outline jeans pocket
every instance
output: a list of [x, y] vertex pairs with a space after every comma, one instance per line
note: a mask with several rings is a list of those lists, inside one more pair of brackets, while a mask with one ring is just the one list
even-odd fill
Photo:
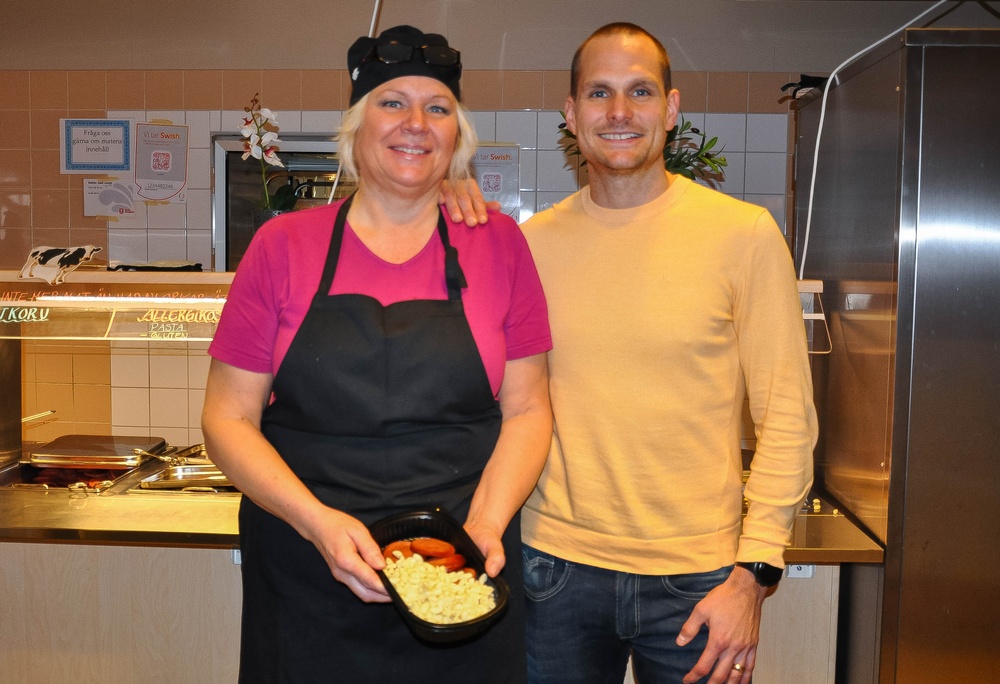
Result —
[[679, 598], [700, 601], [713, 589], [725, 581], [732, 572], [733, 566], [726, 566], [716, 570], [700, 573], [679, 574], [662, 576], [661, 580], [667, 592]]
[[556, 595], [567, 583], [572, 572], [572, 566], [567, 562], [522, 544], [523, 579], [525, 594], [528, 599], [534, 601], [543, 601]]

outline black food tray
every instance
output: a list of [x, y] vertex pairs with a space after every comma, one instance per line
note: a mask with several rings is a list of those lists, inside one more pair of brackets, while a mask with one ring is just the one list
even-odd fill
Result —
[[[466, 566], [472, 568], [480, 575], [485, 572], [485, 559], [476, 545], [457, 521], [441, 509], [398, 514], [383, 519], [370, 526], [370, 532], [377, 543], [383, 548], [394, 541], [407, 540], [419, 537], [431, 537], [448, 542], [466, 559]], [[496, 605], [490, 612], [467, 622], [448, 624], [438, 624], [425, 621], [412, 613], [396, 592], [390, 580], [382, 571], [377, 571], [395, 606], [411, 629], [419, 637], [431, 643], [446, 643], [472, 638], [488, 630], [501, 616], [506, 609], [509, 596], [509, 587], [501, 577], [489, 578], [486, 584], [494, 589]]]

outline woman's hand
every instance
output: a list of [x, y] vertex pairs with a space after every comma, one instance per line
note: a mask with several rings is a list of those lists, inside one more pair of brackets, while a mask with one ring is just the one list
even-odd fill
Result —
[[261, 415], [270, 395], [272, 383], [271, 374], [253, 373], [213, 359], [210, 367], [203, 411], [203, 428], [207, 448], [217, 466], [242, 493], [263, 509], [285, 521], [320, 551], [335, 578], [349, 587], [358, 597], [367, 602], [386, 602], [390, 600], [375, 571], [384, 567], [381, 551], [363, 524], [359, 520], [322, 504], [291, 470], [260, 431]]
[[534, 487], [544, 465], [552, 434], [552, 418], [548, 395], [546, 354], [536, 355], [507, 362], [499, 399], [503, 419], [497, 443], [473, 496], [465, 528], [486, 558], [486, 571], [489, 576], [496, 576], [504, 567], [505, 559], [501, 536]]
[[505, 555], [501, 540], [502, 530], [493, 529], [486, 525], [467, 522], [464, 527], [470, 537], [485, 557], [485, 568], [487, 576], [494, 577], [503, 569], [505, 563]]
[[365, 603], [383, 603], [391, 600], [375, 570], [385, 568], [385, 562], [380, 548], [364, 525], [357, 519], [340, 511], [324, 506], [325, 510], [317, 512], [303, 527], [303, 536], [314, 544], [326, 561], [335, 579], [344, 584]]

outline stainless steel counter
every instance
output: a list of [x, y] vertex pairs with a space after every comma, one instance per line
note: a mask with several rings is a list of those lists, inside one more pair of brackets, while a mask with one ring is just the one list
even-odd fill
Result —
[[[71, 499], [66, 489], [56, 489], [46, 492], [9, 490], [0, 492], [0, 541], [37, 541], [41, 542], [231, 548], [238, 546], [237, 512], [240, 498], [239, 494], [224, 494], [137, 492], [111, 496], [90, 495], [81, 499]], [[882, 559], [883, 549], [843, 515], [835, 514], [829, 504], [821, 503], [820, 513], [804, 513], [796, 520], [792, 544], [785, 554], [786, 563], [793, 564], [879, 563]]]
[[46, 492], [30, 491], [0, 491], [0, 541], [26, 541], [225, 548], [238, 546], [237, 514], [240, 498], [238, 494], [150, 493], [109, 496], [90, 495], [80, 499], [71, 499], [67, 489], [55, 489]]

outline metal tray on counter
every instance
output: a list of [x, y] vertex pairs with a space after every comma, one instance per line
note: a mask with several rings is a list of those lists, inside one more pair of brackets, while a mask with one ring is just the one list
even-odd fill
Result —
[[166, 441], [160, 437], [93, 435], [78, 435], [74, 434], [59, 437], [30, 451], [29, 463], [34, 466], [48, 468], [73, 468], [126, 470], [138, 466], [145, 457], [136, 453], [135, 449], [152, 454], [159, 453], [166, 448]]
[[187, 465], [170, 466], [142, 480], [139, 484], [140, 489], [171, 490], [181, 490], [193, 488], [231, 488], [232, 485], [228, 479], [215, 465], [207, 464], [185, 464]]

